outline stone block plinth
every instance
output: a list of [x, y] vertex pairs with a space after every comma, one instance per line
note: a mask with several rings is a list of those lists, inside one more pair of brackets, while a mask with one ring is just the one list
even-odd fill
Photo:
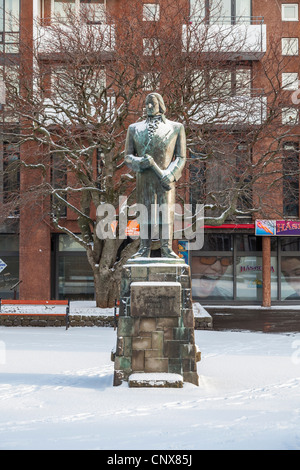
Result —
[[[162, 386], [161, 380], [153, 380], [154, 374], [165, 374], [168, 380], [163, 381], [163, 387], [174, 386], [170, 374], [176, 374], [182, 378], [182, 382], [188, 382], [198, 385], [198, 377], [196, 363], [201, 358], [194, 341], [194, 321], [191, 291], [190, 267], [181, 260], [172, 260], [162, 258], [130, 261], [124, 266], [121, 284], [120, 307], [117, 336], [117, 345], [114, 357], [115, 362], [114, 385], [119, 385], [126, 380], [130, 386]], [[129, 379], [133, 374], [139, 374], [138, 382]], [[176, 380], [176, 386], [180, 386], [181, 381]], [[151, 380], [146, 379], [150, 375]]]

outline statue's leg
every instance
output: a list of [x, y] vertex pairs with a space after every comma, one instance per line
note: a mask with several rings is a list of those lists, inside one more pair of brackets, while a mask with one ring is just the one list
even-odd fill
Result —
[[146, 234], [148, 231], [148, 236], [144, 237], [141, 236], [140, 241], [140, 246], [138, 252], [132, 256], [132, 258], [145, 257], [150, 257], [151, 251], [151, 238], [149, 235], [149, 233], [151, 229], [150, 225], [147, 224], [143, 226], [144, 225], [140, 224], [140, 234]]
[[158, 204], [165, 209], [160, 213], [159, 228], [161, 248], [161, 256], [168, 258], [179, 258], [173, 250], [172, 247], [174, 220], [175, 194], [175, 187], [168, 191], [161, 189], [160, 193], [158, 196]]
[[138, 252], [131, 258], [146, 257], [150, 257], [151, 251], [151, 205], [153, 197], [149, 180], [150, 171], [146, 171], [141, 174], [137, 174], [137, 201], [140, 206], [139, 225], [140, 223], [140, 246]]

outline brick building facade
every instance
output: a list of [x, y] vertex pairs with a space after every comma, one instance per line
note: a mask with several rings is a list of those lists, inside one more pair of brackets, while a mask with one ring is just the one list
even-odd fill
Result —
[[[282, 94], [280, 123], [277, 136], [274, 132], [271, 138], [268, 134], [251, 148], [251, 158], [257, 163], [264, 149], [281, 140], [282, 152], [281, 180], [264, 196], [268, 200], [262, 213], [230, 217], [219, 225], [208, 225], [205, 229], [205, 242], [201, 251], [185, 250], [184, 240], [176, 245], [192, 267], [193, 297], [204, 304], [251, 304], [292, 302], [300, 299], [300, 237], [260, 237], [255, 235], [255, 218], [299, 220], [299, 129], [298, 125], [299, 97], [297, 93], [299, 76], [299, 2], [268, 0], [222, 0], [218, 5], [218, 17], [213, 15], [215, 4], [206, 0], [180, 0], [177, 5], [185, 12], [186, 23], [180, 25], [180, 37], [184, 48], [193, 47], [197, 32], [196, 24], [205, 24], [209, 33], [216, 27], [221, 35], [226, 28], [226, 36], [230, 43], [226, 50], [230, 71], [226, 70], [230, 92], [227, 122], [231, 120], [230, 107], [243, 97], [244, 107], [251, 106], [256, 123], [262, 124], [267, 118], [273, 83], [276, 76]], [[49, 200], [22, 206], [8, 217], [0, 226], [0, 258], [8, 265], [0, 274], [0, 297], [10, 298], [14, 295], [22, 299], [94, 299], [93, 274], [88, 263], [84, 249], [73, 240], [53, 226], [47, 214]], [[63, 15], [65, 3], [69, 3], [73, 11], [78, 13], [86, 3], [95, 7], [94, 23], [101, 27], [111, 21], [110, 16], [121, 12], [122, 0], [108, 0], [87, 2], [76, 0], [62, 2], [57, 0], [2, 0], [3, 8], [1, 61], [3, 70], [18, 67], [28, 68], [28, 77], [35, 58], [30, 58], [31, 44], [35, 36], [35, 21], [38, 20], [39, 32], [46, 34], [53, 14]], [[3, 96], [1, 155], [2, 172], [25, 152], [29, 153], [25, 143], [18, 150], [13, 144], [14, 127], [22, 127], [22, 123], [9, 118], [9, 107]], [[9, 202], [9, 192], [19, 188], [20, 194], [33, 184], [33, 173], [21, 167], [20, 171], [0, 180], [2, 204]], [[162, 20], [163, 0], [138, 2], [137, 23], [142, 30]], [[222, 176], [222, 169], [214, 170], [205, 167], [205, 183], [208, 188], [216, 184], [216, 179]], [[77, 229], [77, 216], [68, 209], [64, 215], [64, 225], [75, 233]], [[197, 181], [202, 182], [198, 172], [187, 171], [185, 177], [194, 179], [189, 201], [197, 196]], [[244, 34], [244, 46], [235, 48], [235, 34]], [[250, 135], [245, 122], [242, 130], [233, 125], [235, 134]], [[239, 148], [241, 160], [245, 154], [244, 140], [239, 138]], [[254, 202], [259, 193], [258, 184], [251, 189]], [[144, 49], [154, 47], [145, 38], [143, 44]], [[114, 41], [118, 41], [118, 27], [114, 31]], [[267, 82], [273, 67], [273, 81]], [[291, 167], [296, 168], [293, 174], [288, 174]], [[239, 85], [244, 93], [236, 93]], [[222, 130], [226, 132], [226, 125], [221, 125]], [[249, 128], [253, 129], [253, 122], [249, 122]], [[110, 59], [114, 60], [112, 47]], [[267, 178], [272, 181], [272, 171]], [[206, 108], [206, 117], [211, 112]], [[289, 177], [285, 181], [285, 170]], [[168, 15], [175, 13], [171, 8]], [[210, 53], [214, 52], [212, 42]], [[197, 123], [201, 127], [201, 117]]]

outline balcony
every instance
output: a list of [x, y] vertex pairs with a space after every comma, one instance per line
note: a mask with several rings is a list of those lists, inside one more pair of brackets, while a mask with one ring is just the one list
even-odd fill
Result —
[[257, 90], [252, 90], [250, 95], [231, 96], [220, 98], [214, 98], [209, 101], [200, 103], [191, 107], [189, 111], [189, 119], [196, 124], [209, 126], [226, 128], [230, 126], [234, 128], [237, 128], [262, 125], [266, 119], [267, 115], [267, 97]]
[[[35, 38], [37, 46], [38, 55], [43, 56], [51, 54], [55, 55], [59, 49], [57, 47], [59, 34], [61, 38], [65, 37], [67, 41], [64, 41], [64, 50], [66, 50], [67, 44], [70, 43], [70, 49], [74, 48], [74, 44], [78, 44], [82, 47], [86, 46], [86, 50], [92, 53], [99, 52], [106, 54], [112, 53], [115, 48], [115, 28], [113, 24], [99, 23], [92, 24], [81, 23], [79, 27], [70, 26], [63, 21], [53, 23], [53, 19], [38, 23], [35, 29]], [[74, 41], [71, 40], [74, 35]]]
[[266, 52], [266, 26], [263, 22], [263, 17], [240, 17], [237, 22], [233, 17], [223, 17], [214, 22], [212, 21], [208, 25], [204, 20], [198, 21], [195, 19], [188, 24], [183, 25], [182, 32], [183, 52], [190, 53], [204, 53], [206, 54], [213, 53], [215, 58], [220, 57], [230, 60], [234, 59], [251, 60], [260, 60]]

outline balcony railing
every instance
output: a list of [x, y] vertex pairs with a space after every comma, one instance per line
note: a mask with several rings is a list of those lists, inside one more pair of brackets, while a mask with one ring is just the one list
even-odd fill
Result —
[[221, 16], [216, 15], [209, 17], [204, 18], [200, 16], [196, 16], [190, 17], [190, 24], [198, 24], [203, 23], [212, 25], [213, 24], [229, 24], [233, 25], [238, 24], [242, 24], [255, 25], [264, 24], [264, 17], [260, 16]]
[[227, 54], [229, 58], [241, 58], [245, 60], [260, 60], [266, 51], [266, 26], [262, 17], [220, 17], [216, 18], [210, 18], [210, 21], [193, 19], [187, 24], [183, 25], [182, 32], [183, 51], [189, 53], [202, 53]]
[[[84, 46], [85, 40], [90, 49], [94, 44], [95, 51], [108, 52], [114, 51], [115, 47], [115, 26], [112, 24], [108, 24], [104, 22], [93, 22], [81, 23], [79, 28], [73, 30], [73, 26], [69, 25], [64, 19], [59, 20], [51, 18], [45, 18], [35, 27], [35, 37], [38, 47], [38, 51], [40, 54], [55, 53], [54, 47], [55, 41], [53, 41], [53, 37], [61, 31], [63, 35], [71, 37], [72, 35], [79, 34], [81, 35], [80, 41]], [[92, 33], [94, 36], [94, 40], [90, 41]]]

